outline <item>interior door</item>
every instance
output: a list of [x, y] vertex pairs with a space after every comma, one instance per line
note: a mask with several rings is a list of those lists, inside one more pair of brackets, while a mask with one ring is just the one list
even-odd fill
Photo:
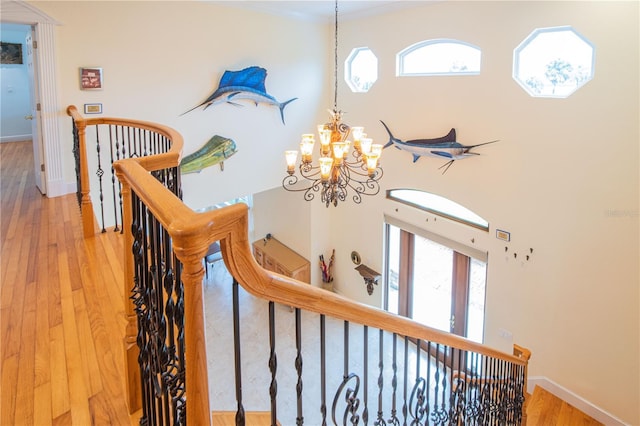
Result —
[[25, 117], [25, 119], [31, 120], [34, 161], [35, 182], [37, 187], [42, 194], [46, 194], [46, 177], [44, 163], [44, 148], [40, 128], [40, 112], [38, 107], [39, 103], [38, 86], [36, 79], [37, 78], [35, 56], [33, 44], [33, 28], [26, 38], [26, 61], [29, 79], [29, 86], [31, 106], [31, 114]]

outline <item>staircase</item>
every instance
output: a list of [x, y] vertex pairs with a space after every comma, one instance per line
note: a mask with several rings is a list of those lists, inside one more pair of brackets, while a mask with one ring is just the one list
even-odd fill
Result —
[[527, 410], [527, 426], [542, 426], [557, 425], [570, 426], [574, 425], [589, 426], [603, 425], [601, 423], [564, 401], [547, 391], [543, 388], [536, 386], [533, 393], [529, 400]]
[[[281, 424], [419, 424], [519, 425], [525, 421], [525, 391], [529, 351], [516, 345], [511, 355], [351, 300], [264, 269], [255, 262], [248, 237], [247, 205], [236, 205], [198, 214], [182, 203], [178, 165], [182, 148], [181, 135], [163, 126], [132, 120], [105, 118], [85, 120], [73, 106], [67, 110], [73, 118], [80, 193], [78, 197], [84, 218], [92, 204], [87, 183], [86, 152], [113, 152], [110, 162], [98, 159], [100, 218], [104, 233], [105, 213], [112, 208], [124, 240], [127, 325], [125, 339], [125, 359], [128, 382], [127, 394], [131, 413], [142, 408], [141, 424], [227, 424], [233, 415], [235, 425]], [[204, 278], [203, 259], [212, 243], [219, 242], [224, 262], [233, 279], [228, 289], [231, 299], [229, 315], [215, 311], [204, 316], [203, 286]], [[221, 398], [230, 398], [233, 414], [211, 410], [211, 402], [218, 403]], [[257, 308], [262, 316], [257, 329], [247, 329], [249, 311], [253, 317]], [[215, 324], [227, 333], [228, 340], [207, 333]], [[84, 224], [85, 235], [96, 231], [93, 217]], [[227, 367], [212, 375], [209, 359]], [[104, 173], [112, 166], [117, 179]], [[103, 208], [109, 198], [114, 200], [111, 208]], [[113, 189], [112, 195], [103, 194], [104, 187]], [[97, 136], [95, 141], [87, 142], [88, 134]], [[254, 363], [248, 355], [260, 355]]]

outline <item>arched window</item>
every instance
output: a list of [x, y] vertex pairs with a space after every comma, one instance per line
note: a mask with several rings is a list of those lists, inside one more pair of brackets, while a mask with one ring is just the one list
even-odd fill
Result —
[[480, 75], [481, 63], [481, 49], [466, 42], [450, 39], [434, 39], [422, 41], [408, 47], [397, 54], [397, 65], [396, 76], [458, 75]]
[[429, 212], [485, 231], [489, 230], [489, 223], [484, 219], [472, 211], [457, 203], [441, 196], [424, 191], [409, 189], [393, 189], [387, 191], [387, 198], [393, 200], [424, 210]]

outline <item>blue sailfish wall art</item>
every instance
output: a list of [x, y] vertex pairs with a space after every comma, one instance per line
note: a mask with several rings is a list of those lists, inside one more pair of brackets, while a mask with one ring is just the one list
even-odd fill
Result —
[[498, 140], [491, 141], [473, 145], [464, 145], [456, 141], [456, 132], [453, 127], [448, 134], [438, 138], [403, 141], [393, 136], [392, 132], [384, 122], [380, 120], [387, 131], [389, 135], [389, 142], [383, 147], [386, 148], [393, 145], [400, 150], [406, 151], [412, 154], [414, 164], [421, 156], [428, 156], [448, 159], [449, 161], [438, 168], [440, 169], [444, 168], [443, 174], [447, 171], [454, 161], [463, 159], [480, 154], [471, 151], [471, 149], [484, 145], [498, 142]]
[[293, 98], [281, 103], [274, 97], [266, 92], [265, 83], [267, 73], [266, 69], [256, 66], [252, 66], [238, 71], [225, 71], [220, 80], [218, 87], [206, 100], [182, 114], [183, 115], [199, 107], [204, 106], [203, 110], [212, 105], [223, 103], [228, 103], [237, 106], [242, 106], [236, 101], [246, 100], [250, 100], [257, 106], [262, 103], [279, 107], [281, 117], [283, 124], [285, 123], [284, 116], [284, 108], [291, 102], [298, 98]]

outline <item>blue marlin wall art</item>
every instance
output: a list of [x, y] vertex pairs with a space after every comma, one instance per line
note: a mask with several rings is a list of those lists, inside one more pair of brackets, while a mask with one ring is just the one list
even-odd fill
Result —
[[205, 168], [218, 164], [220, 165], [220, 170], [224, 171], [224, 161], [237, 152], [235, 142], [231, 139], [219, 135], [215, 135], [196, 151], [184, 157], [180, 163], [180, 170], [182, 174], [194, 173], [198, 173]]
[[267, 73], [266, 69], [256, 66], [252, 66], [238, 71], [225, 71], [220, 80], [218, 87], [206, 100], [182, 114], [183, 115], [199, 107], [204, 106], [203, 110], [212, 105], [227, 103], [237, 106], [242, 106], [236, 101], [246, 100], [250, 100], [257, 106], [261, 103], [276, 106], [279, 108], [282, 121], [285, 125], [284, 114], [284, 108], [291, 102], [298, 98], [293, 98], [281, 103], [274, 97], [266, 92], [265, 83]]
[[389, 135], [389, 142], [382, 148], [386, 148], [392, 145], [401, 150], [406, 151], [412, 154], [414, 164], [421, 156], [428, 156], [450, 160], [438, 169], [444, 168], [443, 175], [455, 161], [471, 157], [479, 154], [471, 151], [471, 149], [484, 145], [498, 142], [498, 140], [491, 141], [473, 145], [464, 145], [456, 141], [456, 132], [453, 127], [448, 134], [441, 137], [430, 139], [420, 139], [405, 141], [395, 138], [387, 125], [381, 119], [380, 121], [387, 131]]

